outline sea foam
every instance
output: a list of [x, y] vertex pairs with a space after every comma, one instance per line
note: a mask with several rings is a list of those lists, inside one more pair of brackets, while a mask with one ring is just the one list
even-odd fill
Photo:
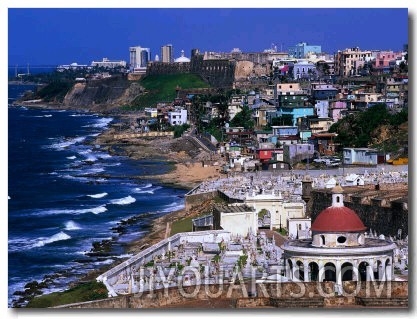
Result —
[[104, 204], [101, 206], [94, 207], [83, 209], [76, 209], [72, 210], [70, 209], [64, 209], [60, 210], [58, 209], [48, 210], [42, 211], [37, 214], [35, 214], [39, 216], [46, 215], [62, 215], [66, 214], [71, 215], [76, 215], [88, 213], [98, 214], [107, 211], [107, 209]]
[[65, 223], [65, 230], [76, 230], [81, 229], [80, 225], [75, 222], [71, 220]]
[[41, 247], [47, 244], [58, 241], [70, 239], [72, 237], [63, 232], [60, 232], [48, 238], [39, 238], [35, 244], [34, 247]]
[[102, 198], [108, 195], [109, 194], [105, 192], [103, 193], [88, 195], [86, 195], [92, 198], [97, 198], [95, 199], [100, 198]]
[[119, 199], [115, 199], [110, 201], [111, 204], [120, 205], [127, 205], [135, 202], [136, 200], [136, 199], [129, 195], [129, 196]]
[[58, 143], [52, 144], [50, 147], [57, 150], [61, 150], [66, 148], [77, 143], [80, 143], [84, 141], [86, 137], [78, 137], [74, 138], [69, 138], [67, 139], [61, 138]]
[[151, 188], [152, 186], [152, 184], [147, 184], [146, 186], [134, 188], [134, 192], [139, 194], [146, 193], [150, 194], [154, 194], [155, 191], [160, 189], [163, 187], [159, 186], [155, 187], [156, 188]]

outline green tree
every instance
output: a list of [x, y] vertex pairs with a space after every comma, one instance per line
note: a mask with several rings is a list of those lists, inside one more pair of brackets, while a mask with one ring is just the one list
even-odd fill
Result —
[[181, 124], [183, 125], [178, 125], [174, 126], [174, 138], [178, 138], [182, 136], [185, 131], [191, 126], [187, 124]]
[[254, 122], [252, 118], [252, 113], [250, 109], [247, 105], [244, 105], [239, 113], [237, 113], [230, 123], [231, 125], [232, 126], [243, 127], [246, 129], [252, 129], [254, 126]]
[[372, 144], [373, 133], [378, 127], [384, 125], [393, 126], [397, 126], [404, 122], [408, 121], [408, 116], [407, 111], [402, 111], [397, 114], [390, 114], [385, 103], [377, 104], [365, 110], [365, 111], [350, 115], [340, 120], [329, 128], [329, 132], [333, 132], [339, 134], [334, 141], [346, 147], [368, 147]]

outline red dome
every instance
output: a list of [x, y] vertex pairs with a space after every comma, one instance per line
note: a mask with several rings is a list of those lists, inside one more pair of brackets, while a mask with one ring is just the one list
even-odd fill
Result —
[[311, 230], [317, 232], [358, 232], [366, 230], [366, 228], [363, 223], [359, 217], [354, 211], [347, 207], [343, 206], [339, 207], [331, 206], [322, 211], [316, 218], [311, 226]]

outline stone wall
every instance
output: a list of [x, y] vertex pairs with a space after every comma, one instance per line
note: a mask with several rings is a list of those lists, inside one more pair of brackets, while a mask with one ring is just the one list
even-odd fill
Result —
[[236, 284], [189, 286], [185, 287], [162, 289], [146, 293], [129, 295], [88, 302], [67, 305], [56, 308], [161, 308], [174, 306], [181, 309], [181, 304], [209, 299], [228, 301], [231, 308], [252, 307], [291, 307], [295, 308], [314, 307], [333, 307], [338, 306], [345, 307], [351, 305], [370, 305], [381, 302], [382, 307], [408, 306], [408, 282], [392, 281], [394, 282], [359, 282], [343, 282], [343, 295], [335, 295], [334, 282], [314, 282], [306, 283], [300, 282], [268, 283], [252, 285], [248, 284]]
[[192, 57], [190, 63], [170, 63], [154, 62], [148, 65], [146, 75], [176, 74], [192, 73], [200, 75], [208, 84], [214, 87], [221, 87], [232, 88], [235, 77], [235, 62], [227, 60], [203, 60], [203, 56], [197, 55]]
[[[378, 191], [374, 191], [364, 188], [362, 191], [358, 191], [358, 187], [352, 187], [352, 191], [349, 187], [344, 187], [344, 205], [356, 212], [364, 224], [367, 228], [377, 232], [378, 235], [383, 234], [386, 236], [397, 236], [398, 229], [402, 229], [402, 237], [408, 236], [408, 207], [407, 203], [408, 197], [408, 192], [397, 188], [402, 186], [395, 186], [391, 185], [390, 187], [386, 186]], [[311, 198], [309, 205], [311, 204], [310, 216], [313, 222], [320, 212], [330, 206], [332, 202], [331, 189], [325, 189], [321, 190], [313, 190], [311, 193]], [[382, 206], [384, 196], [385, 192], [392, 193], [395, 199], [394, 192], [397, 191], [400, 198], [392, 200], [387, 200]]]
[[226, 59], [222, 59], [204, 60], [202, 55], [197, 55], [192, 57], [189, 63], [171, 63], [153, 62], [148, 65], [146, 74], [150, 75], [167, 74], [175, 74], [192, 73], [200, 75], [204, 80], [212, 86], [218, 88], [232, 88], [234, 85], [241, 86], [248, 84], [248, 77], [259, 77], [263, 75], [269, 75], [270, 71], [270, 64], [261, 64], [246, 60], [238, 61]]
[[148, 65], [146, 73], [148, 75], [173, 74], [179, 74], [190, 73], [190, 63], [175, 63], [153, 62]]
[[235, 74], [235, 80], [239, 81], [239, 80], [243, 79], [246, 80], [249, 76], [253, 76], [254, 70], [254, 63], [250, 61], [239, 61], [236, 63]]
[[187, 194], [185, 196], [185, 208], [186, 210], [190, 210], [191, 208], [196, 206], [200, 206], [202, 202], [212, 199], [216, 198], [218, 195], [217, 190], [204, 193], [195, 194], [191, 194], [193, 190], [192, 190]]
[[161, 131], [150, 131], [152, 132], [138, 133], [132, 133], [120, 134], [116, 134], [112, 137], [115, 139], [128, 139], [135, 138], [154, 137], [172, 137], [174, 136], [174, 132], [172, 131], [165, 132]]

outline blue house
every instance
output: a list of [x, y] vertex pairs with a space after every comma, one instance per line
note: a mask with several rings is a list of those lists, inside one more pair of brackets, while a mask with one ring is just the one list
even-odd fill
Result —
[[377, 165], [378, 161], [378, 152], [376, 149], [364, 148], [344, 148], [343, 151], [343, 163], [347, 165]]
[[319, 45], [309, 45], [309, 44], [305, 42], [301, 42], [293, 46], [288, 48], [288, 53], [290, 57], [301, 59], [306, 57], [307, 53], [321, 53], [321, 46]]
[[271, 126], [272, 130], [272, 135], [281, 136], [297, 135], [298, 133], [298, 127], [296, 126]]
[[289, 107], [281, 106], [280, 109], [280, 114], [283, 115], [290, 115], [292, 118], [292, 122], [294, 126], [297, 124], [297, 119], [309, 116], [313, 116], [314, 114], [314, 107], [310, 105], [308, 106], [287, 106]]

